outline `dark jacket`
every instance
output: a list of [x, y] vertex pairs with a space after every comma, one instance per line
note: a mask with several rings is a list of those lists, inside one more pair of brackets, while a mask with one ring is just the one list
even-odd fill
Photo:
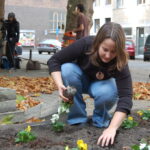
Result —
[[11, 22], [12, 21], [6, 20], [5, 23], [5, 27], [7, 32], [6, 37], [7, 41], [11, 40], [9, 39], [12, 38], [14, 42], [18, 42], [19, 40], [19, 22], [15, 20]]
[[0, 40], [4, 40], [6, 36], [6, 32], [5, 25], [3, 20], [0, 20], [0, 35], [1, 33], [0, 37], [3, 39], [0, 39]]
[[116, 111], [119, 111], [127, 113], [127, 114], [131, 112], [130, 111], [132, 106], [132, 84], [131, 77], [128, 66], [127, 64], [121, 71], [119, 71], [116, 69], [112, 71], [109, 71], [108, 68], [115, 63], [115, 60], [110, 61], [112, 62], [106, 63], [101, 63], [101, 67], [97, 67], [92, 64], [91, 63], [89, 59], [89, 55], [87, 55], [87, 52], [91, 50], [92, 45], [94, 37], [89, 36], [89, 37], [82, 38], [69, 46], [65, 48], [51, 57], [48, 61], [49, 72], [61, 71], [61, 66], [63, 63], [75, 61], [92, 81], [97, 80], [96, 77], [96, 73], [100, 71], [104, 73], [105, 78], [103, 79], [107, 79], [113, 77], [116, 79], [116, 82], [118, 90], [119, 100], [117, 106]]

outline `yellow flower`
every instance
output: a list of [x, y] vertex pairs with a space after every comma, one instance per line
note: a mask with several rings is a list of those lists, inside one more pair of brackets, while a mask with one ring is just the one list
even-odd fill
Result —
[[30, 132], [31, 130], [31, 126], [28, 126], [25, 130], [26, 132]]
[[140, 117], [141, 115], [142, 117], [143, 113], [142, 111], [138, 111], [137, 113]]
[[127, 119], [132, 121], [133, 119], [133, 117], [129, 116], [131, 117], [127, 117], [129, 118]]
[[88, 147], [86, 143], [85, 144], [83, 140], [79, 140], [77, 141], [77, 145], [79, 149], [80, 150], [88, 150]]

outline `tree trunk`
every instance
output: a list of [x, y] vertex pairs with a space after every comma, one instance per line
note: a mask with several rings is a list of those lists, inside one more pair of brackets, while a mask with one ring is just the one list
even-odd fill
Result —
[[67, 14], [66, 23], [66, 27], [65, 32], [73, 30], [76, 26], [76, 15], [73, 14], [73, 13], [75, 9], [76, 5], [80, 3], [84, 5], [85, 9], [84, 15], [85, 14], [87, 16], [89, 23], [89, 31], [92, 25], [92, 21], [93, 9], [93, 1], [95, 0], [68, 0], [67, 9]]
[[4, 17], [4, 10], [5, 0], [0, 0], [0, 19]]

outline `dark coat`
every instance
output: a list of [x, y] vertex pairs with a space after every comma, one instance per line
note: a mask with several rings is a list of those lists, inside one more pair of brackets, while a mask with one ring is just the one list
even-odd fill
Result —
[[15, 20], [11, 22], [12, 21], [6, 20], [5, 23], [6, 33], [7, 31], [6, 37], [7, 41], [11, 41], [10, 40], [11, 37], [12, 39], [15, 43], [19, 41], [19, 22]]

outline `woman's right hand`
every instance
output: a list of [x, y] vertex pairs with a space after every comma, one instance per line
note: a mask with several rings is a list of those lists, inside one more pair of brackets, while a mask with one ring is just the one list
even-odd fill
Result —
[[60, 98], [62, 98], [64, 102], [68, 102], [70, 100], [66, 97], [64, 97], [63, 92], [67, 89], [64, 85], [60, 85], [59, 87], [58, 85], [58, 90]]

